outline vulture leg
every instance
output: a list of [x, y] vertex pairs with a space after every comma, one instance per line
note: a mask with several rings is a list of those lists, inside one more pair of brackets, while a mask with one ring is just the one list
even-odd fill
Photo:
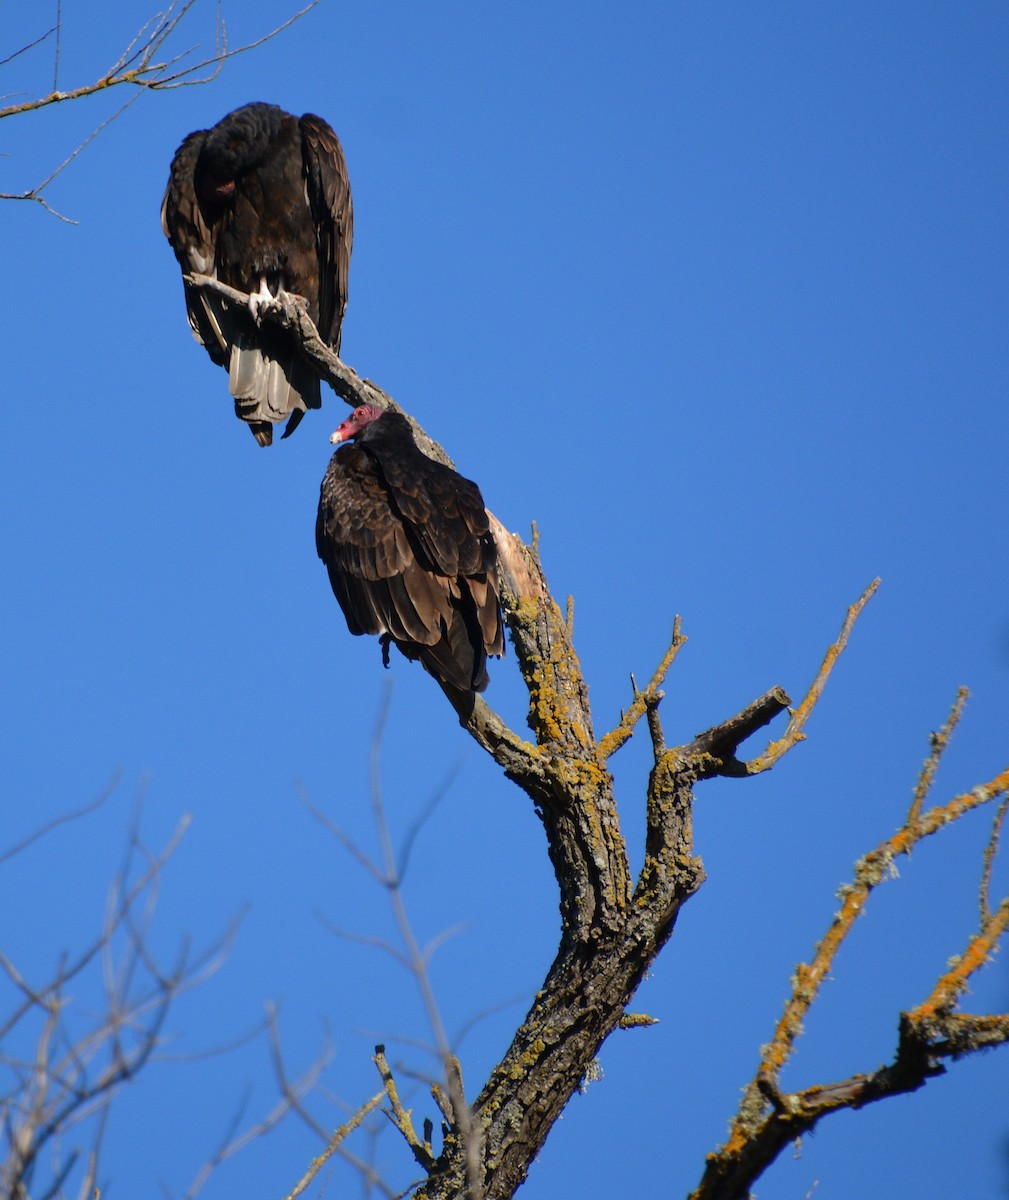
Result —
[[249, 294], [248, 305], [251, 315], [258, 325], [261, 321], [261, 311], [275, 303], [275, 299], [268, 286], [265, 276], [260, 277], [259, 291]]

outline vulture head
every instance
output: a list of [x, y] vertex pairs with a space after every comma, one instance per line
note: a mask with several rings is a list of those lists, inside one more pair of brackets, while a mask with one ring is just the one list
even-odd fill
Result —
[[358, 438], [366, 428], [382, 417], [386, 410], [377, 405], [363, 405], [356, 408], [353, 412], [332, 434], [330, 438], [331, 443], [338, 444]]

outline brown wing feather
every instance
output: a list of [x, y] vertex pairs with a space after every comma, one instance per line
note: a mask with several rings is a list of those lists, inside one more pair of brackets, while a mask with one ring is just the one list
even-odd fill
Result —
[[331, 582], [353, 633], [390, 634], [397, 640], [428, 644], [441, 638], [441, 626], [451, 615], [449, 579], [432, 575], [418, 561], [404, 524], [393, 511], [376, 462], [360, 448], [348, 446], [334, 455], [323, 482], [316, 528], [317, 550], [329, 572]]
[[319, 307], [318, 328], [324, 340], [339, 353], [342, 322], [348, 299], [348, 277], [353, 235], [353, 213], [348, 173], [341, 145], [335, 133], [326, 121], [313, 114], [305, 114], [300, 121], [307, 194], [315, 226], [319, 260]]
[[420, 660], [432, 675], [463, 692], [487, 687], [486, 655], [504, 653], [503, 629], [495, 578], [496, 552], [478, 487], [448, 468], [427, 458], [412, 443], [395, 446], [344, 446], [333, 456], [322, 485], [316, 531], [317, 548], [352, 633], [390, 634], [406, 657]]
[[382, 468], [393, 502], [402, 514], [422, 553], [430, 562], [432, 569], [451, 576], [466, 575], [487, 570], [494, 560], [493, 543], [490, 543], [490, 559], [487, 558], [487, 546], [482, 540], [489, 531], [489, 523], [478, 486], [450, 468], [434, 461], [417, 450], [415, 459], [408, 462], [397, 456], [382, 456]]
[[[168, 182], [161, 206], [161, 226], [184, 273], [197, 273], [217, 277], [215, 232], [203, 217], [196, 194], [194, 183], [195, 166], [208, 131], [200, 130], [188, 135], [180, 145], [172, 161]], [[228, 327], [228, 318], [221, 302], [183, 283], [189, 322], [194, 336], [206, 349], [212, 360], [219, 365], [228, 366], [231, 346], [221, 326]]]
[[493, 568], [487, 573], [475, 574], [465, 578], [465, 584], [469, 590], [476, 613], [485, 650], [488, 655], [502, 657], [505, 651], [503, 625], [495, 574]]

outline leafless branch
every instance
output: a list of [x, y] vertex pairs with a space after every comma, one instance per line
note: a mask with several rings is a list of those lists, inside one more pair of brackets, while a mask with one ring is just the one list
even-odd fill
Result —
[[25, 850], [34, 843], [44, 838], [55, 829], [88, 815], [100, 808], [114, 792], [119, 782], [118, 773], [95, 799], [77, 809], [58, 815], [8, 849], [0, 853], [0, 866]]
[[805, 737], [803, 730], [815, 706], [838, 659], [845, 648], [856, 621], [882, 582], [877, 577], [865, 590], [856, 602], [849, 608], [837, 639], [829, 648], [818, 672], [801, 704], [792, 712], [782, 738], [770, 744], [765, 752], [747, 764], [747, 774], [756, 774], [770, 769], [784, 754]]
[[[853, 881], [839, 890], [840, 907], [809, 963], [796, 966], [790, 997], [770, 1043], [764, 1048], [757, 1074], [745, 1093], [726, 1144], [708, 1158], [707, 1169], [691, 1200], [735, 1200], [748, 1194], [749, 1188], [787, 1144], [811, 1129], [823, 1116], [843, 1108], [853, 1108], [920, 1088], [930, 1076], [943, 1072], [943, 1061], [1009, 1040], [1009, 1015], [973, 1016], [953, 1012], [971, 977], [988, 959], [1009, 924], [1009, 898], [992, 912], [987, 896], [998, 832], [1009, 795], [1009, 770], [943, 805], [921, 812], [949, 735], [960, 717], [966, 696], [962, 688], [941, 733], [930, 738], [931, 751], [922, 771], [906, 821], [899, 830], [856, 863]], [[876, 886], [891, 875], [896, 858], [909, 854], [922, 838], [935, 834], [978, 807], [1001, 799], [984, 857], [981, 888], [981, 926], [919, 1007], [901, 1015], [897, 1050], [892, 1063], [873, 1072], [787, 1094], [780, 1092], [780, 1074], [803, 1030], [804, 1019], [832, 969], [837, 954]]]
[[[123, 875], [114, 882], [101, 934], [86, 952], [71, 962], [63, 955], [52, 977], [41, 986], [28, 984], [8, 956], [3, 956], [3, 969], [24, 998], [3, 1021], [3, 1044], [0, 1062], [13, 1084], [0, 1099], [0, 1112], [6, 1145], [0, 1171], [0, 1191], [17, 1196], [33, 1174], [45, 1146], [66, 1140], [73, 1128], [94, 1114], [99, 1118], [84, 1177], [94, 1179], [105, 1111], [121, 1085], [141, 1070], [161, 1043], [162, 1029], [171, 1004], [182, 991], [199, 983], [213, 964], [206, 957], [191, 965], [184, 957], [172, 972], [137, 973], [150, 959], [139, 957], [136, 940], [127, 931], [136, 909], [157, 886], [161, 871], [178, 842], [184, 824], [160, 855], [148, 855], [148, 866], [132, 884]], [[66, 985], [95, 960], [103, 967], [105, 1009], [82, 1035], [70, 1036], [69, 1017], [74, 1006]], [[61, 1165], [57, 1157], [52, 1184], [58, 1191], [80, 1153], [75, 1149]], [[30, 1045], [35, 1038], [31, 1062], [19, 1060], [17, 1046]]]
[[294, 1110], [301, 1097], [315, 1085], [328, 1060], [328, 1055], [324, 1054], [312, 1064], [300, 1079], [287, 1085], [283, 1093], [268, 1113], [239, 1132], [244, 1115], [244, 1103], [236, 1114], [216, 1150], [200, 1169], [185, 1195], [183, 1200], [194, 1200], [220, 1165], [256, 1140], [267, 1135]]
[[[122, 1086], [135, 1077], [155, 1058], [181, 1057], [163, 1053], [169, 1012], [180, 995], [203, 984], [222, 965], [237, 929], [235, 921], [218, 941], [194, 954], [184, 940], [174, 962], [166, 967], [151, 954], [153, 924], [163, 874], [189, 823], [184, 817], [162, 851], [153, 852], [141, 837], [139, 804], [131, 824], [121, 866], [109, 889], [100, 934], [76, 956], [63, 954], [43, 984], [32, 984], [9, 955], [0, 954], [0, 966], [19, 997], [0, 1023], [0, 1077], [7, 1077], [0, 1089], [0, 1194], [28, 1200], [30, 1185], [36, 1198], [64, 1196], [73, 1172], [79, 1172], [77, 1194], [84, 1200], [94, 1200], [103, 1135], [109, 1111]], [[194, 1196], [215, 1166], [276, 1125], [291, 1107], [284, 1097], [267, 1116], [242, 1133], [232, 1132], [199, 1174], [188, 1195]], [[104, 797], [48, 824], [14, 848], [22, 850], [59, 825], [94, 810]], [[315, 1083], [321, 1064], [289, 1088], [297, 1095]], [[203, 1053], [224, 1053], [224, 1046]], [[94, 1009], [96, 994], [102, 1002]]]
[[949, 744], [952, 735], [962, 715], [969, 693], [965, 687], [961, 687], [946, 721], [940, 731], [930, 735], [930, 750], [928, 758], [924, 762], [916, 784], [906, 823], [912, 827], [917, 823], [922, 806], [930, 791], [941, 759]]
[[688, 640], [681, 634], [681, 618], [677, 615], [674, 620], [673, 632], [670, 646], [661, 660], [644, 692], [639, 692], [632, 676], [633, 698], [632, 703], [615, 728], [599, 741], [600, 758], [609, 758], [631, 737], [639, 720], [650, 710], [657, 710], [658, 703], [662, 697], [661, 688], [666, 676], [680, 649]]
[[998, 851], [1001, 832], [1009, 805], [1009, 795], [999, 805], [992, 823], [991, 833], [984, 852], [981, 881], [979, 891], [980, 918], [982, 927], [992, 918], [990, 893], [992, 871]]
[[430, 1145], [423, 1142], [417, 1135], [413, 1125], [411, 1111], [404, 1108], [399, 1096], [394, 1077], [388, 1063], [383, 1045], [377, 1045], [373, 1059], [383, 1083], [385, 1095], [390, 1105], [388, 1112], [391, 1121], [406, 1141], [419, 1165], [426, 1171], [430, 1171], [435, 1161]]
[[40, 183], [28, 191], [21, 193], [0, 193], [0, 199], [37, 201], [48, 211], [67, 223], [76, 224], [76, 222], [53, 209], [43, 195], [44, 191], [106, 127], [119, 117], [141, 94], [137, 93], [101, 123]]
[[60, 27], [58, 23], [44, 33], [19, 49], [0, 60], [0, 67], [6, 66], [23, 54], [49, 39], [54, 33], [58, 35]]
[[[294, 1200], [304, 1192], [321, 1169], [338, 1149], [342, 1143], [381, 1102], [387, 1093], [383, 1090], [362, 1105], [350, 1119], [335, 1130], [329, 1139], [323, 1152], [314, 1159], [303, 1176], [284, 1200]], [[385, 1195], [391, 1195], [388, 1189], [384, 1189]]]
[[[239, 47], [228, 48], [222, 19], [218, 13], [216, 29], [218, 43], [213, 53], [194, 63], [182, 65], [198, 47], [193, 47], [160, 62], [158, 58], [183, 20], [194, 7], [198, 0], [172, 0], [165, 12], [145, 25], [112, 67], [98, 79], [66, 91], [54, 90], [45, 95], [0, 108], [0, 119], [38, 110], [55, 104], [76, 100], [126, 84], [149, 90], [161, 90], [184, 83], [208, 83], [228, 59], [257, 48], [277, 36], [319, 4], [321, 0], [313, 0], [267, 33]], [[192, 77], [208, 69], [214, 73], [196, 80]], [[44, 40], [48, 33], [34, 43]]]

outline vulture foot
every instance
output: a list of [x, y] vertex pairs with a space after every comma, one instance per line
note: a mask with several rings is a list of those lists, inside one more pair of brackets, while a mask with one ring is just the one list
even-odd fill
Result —
[[248, 306], [251, 314], [257, 325], [262, 323], [263, 313], [268, 310], [273, 310], [283, 314], [288, 325], [294, 320], [299, 304], [305, 305], [308, 301], [295, 293], [290, 293], [281, 287], [276, 295], [271, 292], [264, 277], [260, 282], [259, 290], [249, 295]]

